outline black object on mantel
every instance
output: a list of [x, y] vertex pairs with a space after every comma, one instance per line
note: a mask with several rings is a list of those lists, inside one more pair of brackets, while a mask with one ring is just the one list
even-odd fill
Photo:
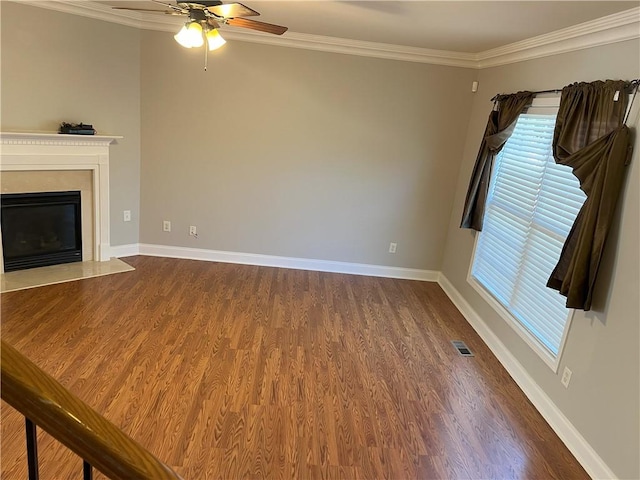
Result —
[[89, 135], [96, 135], [96, 130], [92, 127], [94, 126], [81, 123], [77, 124], [71, 124], [64, 122], [60, 124], [59, 133], [64, 134]]

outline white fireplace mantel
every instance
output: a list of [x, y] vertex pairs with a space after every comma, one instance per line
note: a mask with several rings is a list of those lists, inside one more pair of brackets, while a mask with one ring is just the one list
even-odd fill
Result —
[[124, 137], [116, 136], [71, 135], [50, 133], [1, 132], [0, 137], [0, 171], [42, 171], [65, 170], [88, 170], [92, 172], [93, 182], [94, 233], [93, 237], [94, 247], [94, 259], [107, 262], [110, 257], [109, 174], [109, 145], [116, 140]]

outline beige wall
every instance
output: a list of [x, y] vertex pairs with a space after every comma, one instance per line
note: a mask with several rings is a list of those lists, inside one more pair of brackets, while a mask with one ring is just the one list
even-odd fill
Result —
[[[140, 112], [139, 31], [128, 27], [8, 2], [1, 2], [1, 112], [0, 121], [2, 131], [56, 131], [61, 121], [92, 123], [100, 134], [125, 136], [111, 147], [110, 156], [111, 245], [137, 243], [139, 230]], [[132, 221], [124, 224], [122, 212], [125, 208], [132, 211]]]
[[[638, 350], [640, 315], [638, 296], [640, 290], [639, 275], [639, 167], [638, 146], [622, 194], [613, 236], [608, 243], [594, 307], [596, 311], [575, 313], [558, 374], [553, 373], [503, 320], [488, 305], [466, 281], [475, 236], [470, 231], [458, 229], [468, 181], [491, 107], [490, 97], [499, 92], [507, 93], [527, 89], [536, 90], [560, 87], [573, 82], [610, 78], [632, 79], [640, 76], [640, 41], [630, 41], [481, 71], [479, 76], [480, 90], [474, 100], [450, 225], [443, 265], [443, 273], [468, 302], [608, 465], [621, 478], [640, 478], [639, 453], [640, 361]], [[560, 376], [565, 365], [573, 371], [569, 389], [562, 388]]]
[[[202, 51], [189, 51], [178, 46], [169, 33], [144, 31], [142, 39], [142, 127], [141, 242], [146, 243], [439, 270], [462, 151], [460, 131], [464, 132], [473, 94], [469, 90], [477, 72], [473, 70], [375, 59], [231, 41], [209, 58], [209, 70], [204, 73]], [[188, 236], [189, 224], [198, 226], [198, 240]], [[172, 221], [172, 233], [162, 232], [163, 219]], [[399, 244], [396, 255], [388, 254], [389, 241]]]

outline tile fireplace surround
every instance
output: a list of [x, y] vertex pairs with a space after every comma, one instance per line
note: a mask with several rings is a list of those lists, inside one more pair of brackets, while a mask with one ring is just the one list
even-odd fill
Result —
[[[35, 186], [28, 191], [38, 191], [43, 178], [47, 179], [42, 188], [49, 189], [49, 185], [57, 182], [56, 175], [60, 178], [59, 184], [65, 185], [79, 174], [90, 178], [90, 188], [82, 188], [83, 193], [90, 196], [89, 209], [83, 212], [83, 224], [89, 223], [92, 228], [83, 228], [83, 245], [86, 241], [92, 246], [88, 250], [90, 259], [102, 262], [110, 261], [109, 202], [109, 145], [115, 140], [122, 137], [110, 136], [61, 135], [54, 133], [33, 133], [1, 132], [0, 137], [0, 183], [3, 193], [8, 193], [11, 189], [8, 180], [12, 177], [6, 172], [20, 172], [21, 182], [28, 181], [32, 172]], [[74, 186], [75, 191], [82, 189]]]

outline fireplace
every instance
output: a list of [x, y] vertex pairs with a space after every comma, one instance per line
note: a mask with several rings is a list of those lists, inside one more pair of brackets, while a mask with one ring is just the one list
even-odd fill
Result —
[[[62, 135], [54, 133], [0, 132], [0, 168], [1, 180], [0, 185], [2, 194], [33, 192], [81, 191], [82, 205], [82, 255], [83, 263], [89, 261], [106, 262], [110, 260], [109, 167], [109, 156], [110, 144], [123, 137], [115, 136], [83, 135]], [[0, 273], [4, 272], [4, 262], [0, 262]]]
[[2, 194], [1, 199], [1, 215], [4, 267], [6, 272], [44, 266], [82, 261], [81, 191], [69, 191], [67, 192], [49, 192]]

